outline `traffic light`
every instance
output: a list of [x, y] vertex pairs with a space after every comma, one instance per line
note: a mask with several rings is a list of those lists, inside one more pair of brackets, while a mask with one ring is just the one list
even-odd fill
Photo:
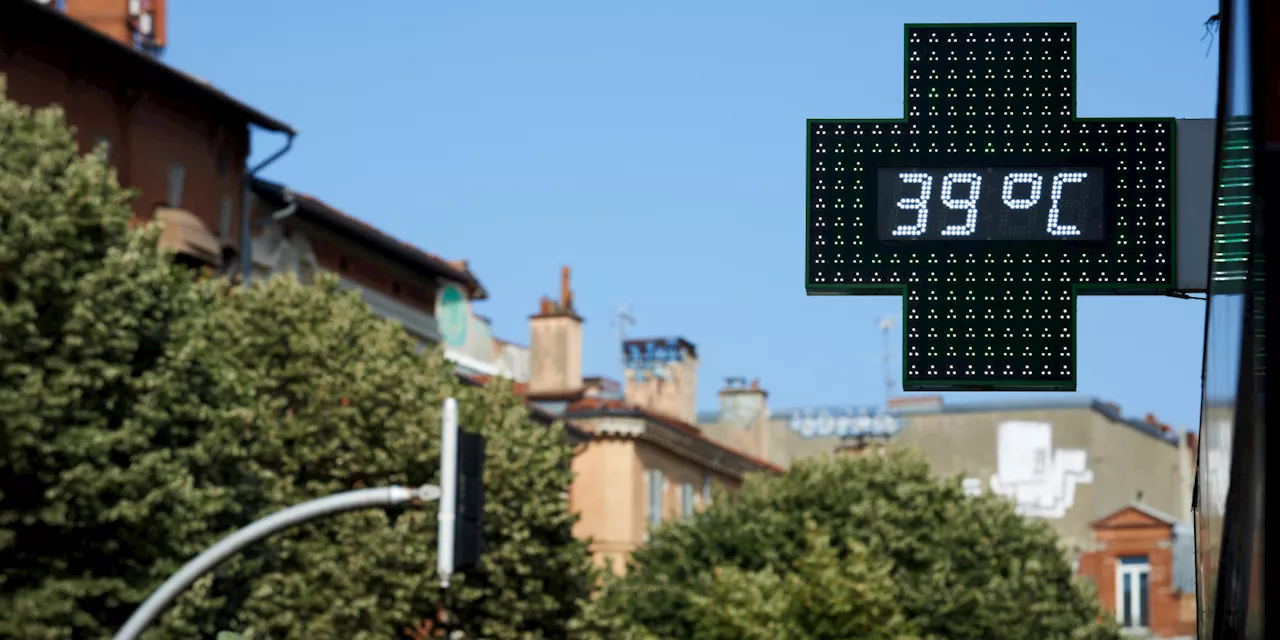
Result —
[[482, 474], [485, 457], [485, 438], [475, 433], [459, 432], [458, 448], [457, 493], [454, 548], [454, 569], [459, 570], [476, 566], [485, 548], [482, 529], [483, 511], [485, 496]]
[[457, 570], [476, 566], [484, 551], [483, 526], [484, 488], [482, 476], [485, 457], [485, 439], [477, 434], [459, 431], [456, 399], [450, 398], [445, 401], [442, 422], [440, 481], [441, 494], [439, 498], [437, 568], [442, 587], [448, 587], [451, 575]]

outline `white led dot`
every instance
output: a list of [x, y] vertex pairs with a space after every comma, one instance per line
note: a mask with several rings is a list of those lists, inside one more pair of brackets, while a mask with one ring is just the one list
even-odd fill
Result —
[[892, 231], [893, 236], [918, 236], [924, 232], [928, 218], [928, 203], [930, 198], [932, 185], [932, 177], [926, 173], [904, 173], [899, 173], [899, 179], [905, 183], [919, 183], [921, 187], [920, 195], [915, 198], [903, 198], [897, 202], [897, 207], [906, 210], [915, 210], [917, 214], [916, 222], [911, 225], [901, 225]]
[[1071, 236], [1080, 235], [1080, 230], [1074, 225], [1059, 225], [1060, 214], [1059, 207], [1064, 184], [1084, 182], [1088, 177], [1087, 172], [1079, 172], [1068, 172], [1060, 173], [1054, 176], [1051, 189], [1051, 206], [1048, 216], [1047, 230], [1051, 235], [1060, 236]]
[[[1005, 177], [1002, 187], [1002, 202], [1011, 209], [1020, 210], [1030, 209], [1040, 201], [1043, 179], [1038, 173], [1024, 172], [1012, 173]], [[1018, 184], [1030, 184], [1030, 195], [1025, 198], [1014, 198], [1014, 187]]]
[[[975, 231], [978, 214], [977, 204], [980, 196], [981, 176], [976, 173], [949, 173], [944, 177], [941, 195], [941, 199], [944, 205], [950, 209], [966, 212], [965, 223], [957, 225], [949, 225], [942, 231], [942, 235], [955, 236], [969, 236]], [[969, 193], [967, 197], [962, 199], [952, 198], [953, 186], [957, 183], [966, 183]]]

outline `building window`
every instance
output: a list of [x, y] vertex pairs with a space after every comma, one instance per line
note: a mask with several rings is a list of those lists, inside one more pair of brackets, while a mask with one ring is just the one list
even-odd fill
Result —
[[185, 167], [180, 163], [175, 162], [170, 164], [168, 178], [168, 206], [174, 208], [181, 208], [181, 204], [185, 177]]
[[972, 497], [980, 495], [982, 491], [981, 479], [977, 478], [964, 478], [962, 481], [962, 490], [965, 496]]
[[659, 470], [650, 470], [647, 472], [648, 478], [648, 522], [650, 526], [655, 527], [661, 524], [663, 519], [663, 473]]
[[1147, 556], [1118, 557], [1117, 572], [1117, 618], [1122, 628], [1131, 629], [1140, 629], [1149, 627], [1149, 585], [1150, 565]]
[[694, 485], [690, 483], [686, 483], [681, 485], [681, 513], [682, 517], [689, 517], [693, 515], [696, 504], [696, 493]]
[[711, 474], [707, 471], [703, 471], [702, 476], [702, 499], [704, 508], [710, 506], [712, 497], [711, 484]]
[[103, 146], [106, 159], [110, 162], [111, 156], [111, 145], [109, 140], [104, 136], [99, 135], [93, 137], [92, 146], [95, 151], [99, 146]]

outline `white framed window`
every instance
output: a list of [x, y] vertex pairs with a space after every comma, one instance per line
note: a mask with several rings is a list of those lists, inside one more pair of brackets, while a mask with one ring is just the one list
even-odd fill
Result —
[[965, 496], [972, 497], [980, 495], [982, 491], [982, 483], [980, 478], [964, 478], [962, 481], [962, 490]]
[[1150, 562], [1146, 556], [1126, 556], [1117, 559], [1116, 578], [1117, 619], [1122, 629], [1145, 629], [1149, 627]]
[[650, 526], [655, 527], [661, 524], [663, 520], [663, 493], [664, 481], [662, 472], [660, 470], [652, 469], [647, 471], [648, 498], [647, 519]]
[[185, 178], [185, 166], [180, 163], [175, 162], [170, 164], [168, 176], [168, 206], [174, 208], [181, 208], [181, 203]]
[[685, 483], [681, 485], [681, 513], [682, 517], [689, 517], [693, 515], [695, 510], [697, 497], [695, 486], [691, 483]]

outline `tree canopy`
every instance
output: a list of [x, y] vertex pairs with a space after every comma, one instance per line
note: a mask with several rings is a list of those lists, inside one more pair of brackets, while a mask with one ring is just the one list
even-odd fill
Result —
[[[150, 592], [186, 561], [225, 535], [264, 515], [315, 497], [364, 486], [437, 483], [441, 405], [446, 396], [458, 398], [462, 427], [487, 436], [485, 531], [488, 547], [482, 566], [461, 576], [447, 603], [451, 616], [470, 637], [563, 638], [597, 580], [585, 543], [574, 539], [565, 495], [572, 454], [561, 427], [533, 424], [521, 400], [502, 381], [483, 388], [462, 384], [437, 349], [421, 353], [396, 324], [378, 317], [329, 277], [310, 287], [284, 276], [243, 288], [199, 277], [157, 247], [157, 228], [130, 229], [132, 192], [119, 186], [103, 152], [81, 156], [58, 108], [29, 109], [6, 99], [0, 76], [0, 562], [0, 636], [20, 638], [108, 637]], [[149, 637], [211, 637], [225, 629], [249, 638], [389, 638], [435, 615], [442, 599], [434, 578], [436, 526], [433, 508], [367, 512], [332, 517], [280, 534], [243, 552], [194, 586], [156, 623]]]
[[657, 638], [721, 638], [880, 639], [921, 638], [992, 640], [1118, 639], [1113, 623], [1103, 617], [1090, 587], [1078, 581], [1048, 525], [1018, 516], [1009, 501], [992, 495], [966, 497], [957, 478], [939, 482], [919, 454], [902, 450], [883, 458], [842, 456], [805, 460], [780, 477], [750, 477], [737, 494], [721, 496], [705, 511], [687, 519], [668, 522], [651, 533], [649, 545], [634, 554], [625, 577], [611, 582], [596, 604], [602, 616], [618, 616]]

